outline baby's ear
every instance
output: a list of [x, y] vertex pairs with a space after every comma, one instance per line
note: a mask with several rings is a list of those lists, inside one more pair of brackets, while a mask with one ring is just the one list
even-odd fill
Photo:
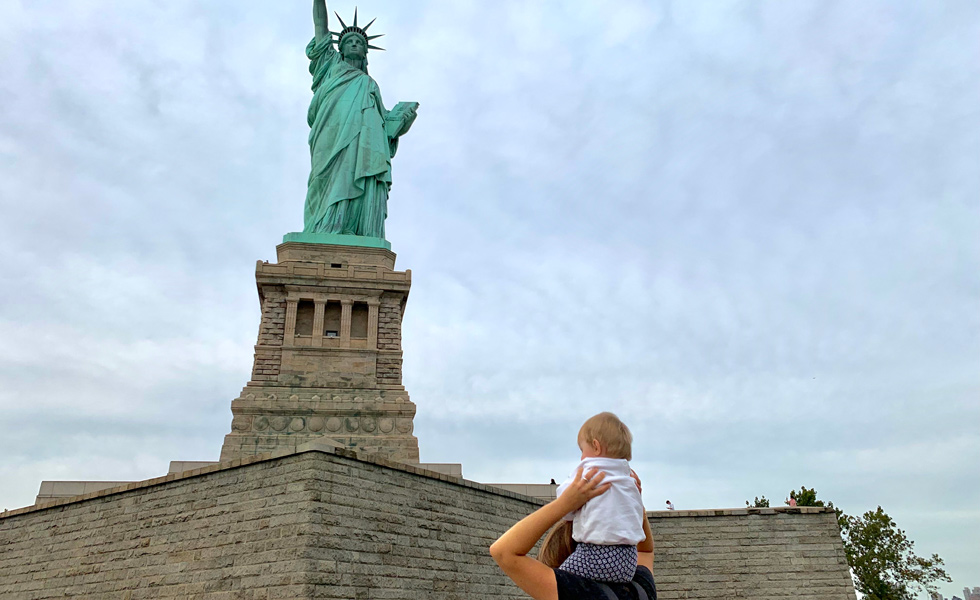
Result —
[[593, 439], [591, 443], [593, 449], [595, 453], [599, 455], [603, 454], [603, 449], [598, 439]]

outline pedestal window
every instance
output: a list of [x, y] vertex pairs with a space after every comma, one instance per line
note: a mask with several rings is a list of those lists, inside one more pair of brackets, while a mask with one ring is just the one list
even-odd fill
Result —
[[367, 302], [354, 302], [352, 307], [351, 320], [351, 332], [350, 337], [353, 339], [368, 339], [369, 310]]
[[325, 306], [323, 336], [326, 338], [338, 338], [341, 336], [342, 324], [342, 307], [340, 301], [328, 301]]
[[297, 306], [295, 332], [295, 336], [312, 336], [315, 313], [315, 303], [311, 300], [300, 300]]

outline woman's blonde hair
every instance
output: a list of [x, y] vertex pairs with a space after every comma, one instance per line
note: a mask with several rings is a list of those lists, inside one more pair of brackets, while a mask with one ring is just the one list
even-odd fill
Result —
[[611, 458], [632, 459], [631, 451], [632, 435], [627, 426], [614, 414], [610, 412], [602, 412], [588, 419], [582, 426], [578, 434], [578, 442], [589, 444], [594, 440], [598, 441], [603, 450], [603, 455]]
[[552, 568], [559, 568], [574, 550], [577, 544], [572, 538], [572, 521], [561, 521], [550, 530], [541, 546], [538, 555], [538, 560], [544, 564]]

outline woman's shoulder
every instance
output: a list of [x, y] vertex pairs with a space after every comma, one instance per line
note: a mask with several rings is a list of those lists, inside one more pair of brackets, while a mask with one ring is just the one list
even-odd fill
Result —
[[643, 588], [650, 600], [656, 600], [657, 597], [655, 584], [652, 572], [646, 566], [638, 566], [633, 579], [633, 583]]
[[[601, 584], [597, 582], [556, 568], [555, 573], [559, 600], [610, 600], [614, 598], [618, 600], [656, 600], [656, 591], [652, 573], [645, 567], [639, 566], [631, 584]], [[641, 588], [646, 598], [641, 597], [637, 587]]]
[[555, 573], [558, 595], [558, 600], [607, 600], [600, 587], [593, 581], [560, 569], [555, 569]]

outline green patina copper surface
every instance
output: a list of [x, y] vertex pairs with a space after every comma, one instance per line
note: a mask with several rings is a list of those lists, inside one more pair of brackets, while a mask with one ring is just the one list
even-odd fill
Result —
[[391, 246], [389, 242], [383, 238], [367, 236], [342, 234], [294, 232], [283, 235], [283, 242], [295, 242], [352, 246], [379, 248], [390, 250]]
[[[311, 167], [304, 213], [304, 234], [329, 234], [366, 238], [359, 245], [378, 247], [373, 239], [384, 241], [388, 194], [391, 186], [391, 160], [397, 148], [399, 137], [408, 131], [415, 119], [418, 103], [399, 103], [391, 112], [384, 108], [379, 87], [367, 73], [367, 52], [373, 37], [365, 32], [370, 25], [358, 28], [356, 14], [352, 25], [348, 26], [341, 19], [342, 31], [331, 33], [327, 27], [327, 10], [324, 0], [314, 0], [313, 12], [316, 35], [307, 47], [314, 94], [307, 115], [310, 132]], [[332, 35], [336, 37], [339, 50], [335, 49]]]

